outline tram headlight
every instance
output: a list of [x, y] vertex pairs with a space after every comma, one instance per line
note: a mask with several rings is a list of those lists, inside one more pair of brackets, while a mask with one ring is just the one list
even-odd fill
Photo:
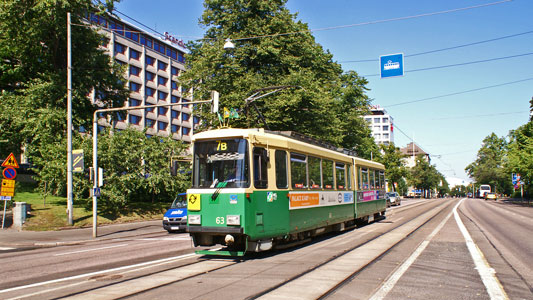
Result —
[[201, 225], [201, 215], [188, 215], [188, 223], [194, 225]]
[[227, 225], [240, 225], [240, 215], [227, 215], [226, 217]]

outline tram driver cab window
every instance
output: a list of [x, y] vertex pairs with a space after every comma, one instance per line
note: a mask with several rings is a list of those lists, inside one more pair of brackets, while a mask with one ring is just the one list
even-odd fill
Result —
[[253, 151], [253, 157], [254, 179], [254, 186], [257, 188], [268, 188], [268, 174], [267, 170], [268, 166], [268, 159], [267, 150], [259, 147], [255, 147]]

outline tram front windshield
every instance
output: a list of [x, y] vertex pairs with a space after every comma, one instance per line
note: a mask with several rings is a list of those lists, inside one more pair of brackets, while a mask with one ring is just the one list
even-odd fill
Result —
[[249, 187], [250, 183], [249, 176], [249, 166], [247, 148], [247, 141], [243, 139], [234, 139], [230, 140], [202, 141], [195, 142], [194, 146], [193, 177], [193, 188], [217, 188], [221, 187], [230, 188], [236, 188]]

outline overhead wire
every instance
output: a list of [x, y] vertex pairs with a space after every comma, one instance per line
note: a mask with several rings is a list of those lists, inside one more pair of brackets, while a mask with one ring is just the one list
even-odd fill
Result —
[[[445, 51], [476, 45], [497, 41], [505, 39], [519, 36], [533, 33], [533, 29], [532, 31], [523, 32], [521, 33], [504, 36], [470, 43], [459, 45], [443, 48], [432, 50], [411, 54], [404, 55], [405, 58], [422, 55]], [[374, 59], [353, 60], [343, 61], [338, 62], [340, 63], [348, 63], [371, 62], [378, 62], [379, 58]]]

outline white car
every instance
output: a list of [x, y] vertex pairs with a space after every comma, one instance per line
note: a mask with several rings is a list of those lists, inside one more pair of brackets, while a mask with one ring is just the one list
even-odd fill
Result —
[[387, 203], [388, 206], [395, 205], [401, 205], [401, 200], [399, 194], [395, 192], [388, 192], [390, 193], [386, 193]]

